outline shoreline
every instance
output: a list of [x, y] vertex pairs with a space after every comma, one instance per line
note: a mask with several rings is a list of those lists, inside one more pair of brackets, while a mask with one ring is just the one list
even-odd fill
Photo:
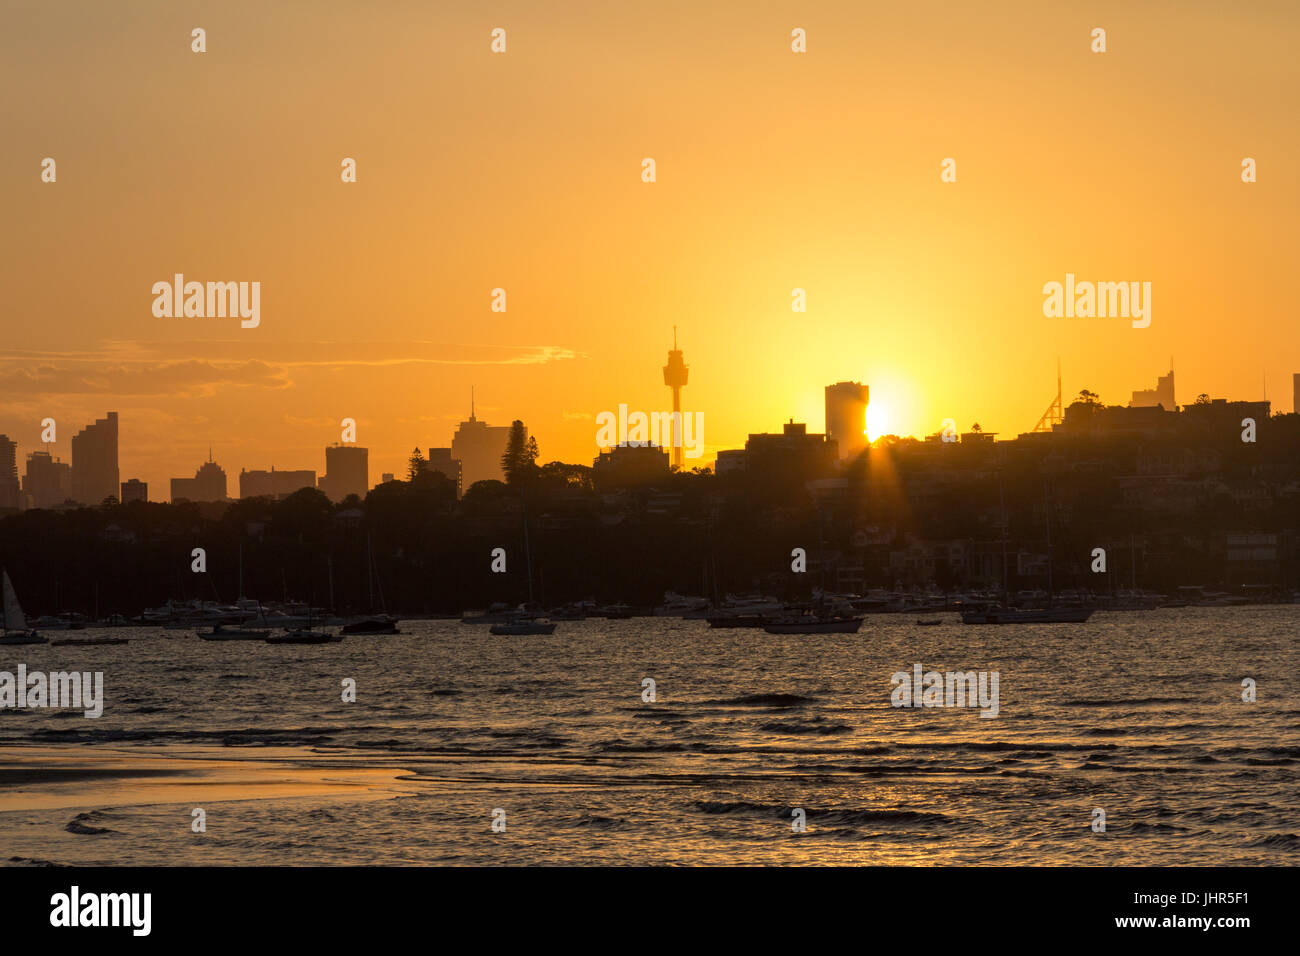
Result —
[[116, 747], [88, 749], [84, 744], [42, 745], [7, 745], [0, 749], [0, 814], [69, 809], [85, 810], [171, 804], [286, 799], [327, 795], [340, 799], [386, 799], [411, 789], [402, 783], [409, 770], [379, 766], [358, 754], [335, 761], [317, 751], [287, 747], [257, 748], [256, 752], [233, 759], [229, 747], [194, 747], [141, 750]]

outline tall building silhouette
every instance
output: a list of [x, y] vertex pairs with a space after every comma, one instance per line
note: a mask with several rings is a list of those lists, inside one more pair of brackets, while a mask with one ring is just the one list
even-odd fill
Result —
[[462, 463], [452, 455], [452, 448], [438, 448], [430, 447], [427, 451], [427, 470], [433, 472], [439, 472], [456, 484], [457, 498], [462, 494]]
[[317, 488], [317, 476], [314, 470], [277, 470], [273, 467], [269, 470], [241, 470], [239, 478], [239, 495], [241, 499], [260, 497], [283, 498], [303, 488]]
[[318, 481], [318, 487], [332, 501], [337, 503], [354, 494], [363, 500], [369, 491], [368, 472], [368, 449], [354, 444], [336, 443], [325, 448], [326, 472]]
[[25, 507], [51, 509], [62, 505], [72, 497], [72, 470], [70, 465], [52, 457], [48, 452], [38, 451], [29, 454], [22, 483], [22, 491]]
[[668, 363], [663, 368], [664, 383], [672, 390], [672, 409], [674, 413], [674, 445], [672, 455], [672, 463], [674, 467], [680, 469], [683, 463], [681, 400], [681, 389], [687, 385], [689, 369], [684, 362], [682, 351], [677, 349], [676, 334], [676, 326], [674, 326], [674, 338], [673, 349], [668, 352]]
[[227, 474], [211, 458], [210, 452], [209, 460], [203, 463], [193, 478], [172, 478], [170, 482], [171, 499], [173, 503], [182, 500], [197, 502], [225, 501], [227, 497]]
[[1174, 373], [1172, 369], [1167, 375], [1158, 377], [1156, 389], [1137, 390], [1133, 391], [1129, 407], [1150, 407], [1161, 406], [1167, 411], [1176, 411], [1174, 388]]
[[491, 480], [504, 481], [505, 475], [500, 461], [506, 449], [510, 433], [510, 426], [490, 426], [476, 419], [472, 397], [471, 414], [468, 420], [460, 423], [452, 440], [451, 456], [461, 462], [463, 489], [468, 490], [476, 481]]
[[1293, 413], [1300, 414], [1300, 373], [1293, 373]]
[[124, 504], [133, 501], [140, 501], [144, 502], [148, 500], [148, 486], [146, 482], [133, 478], [121, 483], [121, 493], [118, 500]]
[[73, 436], [71, 446], [71, 463], [74, 500], [90, 505], [98, 505], [106, 498], [119, 496], [120, 480], [118, 462], [118, 417], [116, 412], [108, 412], [106, 418], [98, 420]]
[[869, 387], [857, 382], [843, 381], [825, 387], [825, 421], [827, 437], [837, 443], [841, 459], [856, 457], [868, 447], [869, 441], [866, 432], [866, 415], [869, 402]]
[[17, 509], [20, 505], [20, 488], [17, 469], [17, 444], [5, 435], [0, 433], [0, 509]]

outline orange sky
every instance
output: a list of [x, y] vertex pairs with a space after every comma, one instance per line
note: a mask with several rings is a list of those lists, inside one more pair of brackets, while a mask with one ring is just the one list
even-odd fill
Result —
[[[1043, 3], [493, 3], [63, 3], [10, 1], [0, 15], [0, 273], [6, 334], [0, 350], [0, 428], [30, 453], [46, 416], [60, 423], [55, 453], [69, 459], [71, 434], [109, 409], [121, 414], [121, 477], [142, 477], [164, 499], [169, 476], [192, 475], [211, 445], [236, 494], [239, 468], [324, 468], [323, 448], [350, 416], [371, 453], [371, 478], [401, 469], [411, 446], [447, 445], [476, 385], [479, 416], [497, 425], [522, 416], [549, 460], [590, 461], [600, 410], [668, 408], [660, 371], [676, 324], [691, 374], [684, 406], [704, 413], [706, 458], [792, 416], [822, 428], [822, 386], [844, 378], [865, 381], [891, 432], [927, 434], [947, 417], [1011, 435], [1031, 428], [1054, 394], [1055, 358], [1062, 357], [1067, 398], [1085, 386], [1117, 404], [1175, 364], [1179, 396], [1269, 397], [1291, 411], [1291, 372], [1300, 370], [1292, 287], [1300, 243], [1299, 9], [1294, 3], [1089, 3], [1084, 10]], [[1140, 331], [1122, 319], [1045, 319], [1041, 287], [1069, 271], [1081, 279], [1152, 282], [1153, 323]], [[237, 319], [155, 319], [150, 287], [179, 271], [192, 279], [261, 281], [261, 326], [242, 330]], [[342, 157], [357, 158], [359, 183], [340, 183]], [[1259, 183], [1239, 181], [1244, 156], [1258, 160]], [[506, 28], [508, 53], [491, 54], [489, 31]], [[808, 53], [790, 53], [791, 28], [807, 30]], [[192, 27], [207, 29], [208, 53], [190, 52]], [[1109, 52], [1091, 53], [1089, 32], [1105, 27]], [[43, 157], [57, 159], [57, 184], [39, 181]], [[792, 288], [807, 289], [808, 313], [790, 312]], [[942, 158], [956, 158], [958, 182], [939, 182]], [[488, 310], [493, 287], [507, 289], [508, 312]], [[658, 183], [641, 182], [641, 159], [657, 159]]]

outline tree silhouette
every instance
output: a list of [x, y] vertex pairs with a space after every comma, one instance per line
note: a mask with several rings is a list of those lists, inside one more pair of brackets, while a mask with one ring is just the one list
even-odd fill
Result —
[[413, 481], [417, 476], [425, 471], [427, 467], [427, 462], [421, 452], [420, 448], [416, 446], [408, 460], [408, 481]]
[[502, 456], [501, 465], [506, 477], [506, 483], [510, 485], [518, 485], [535, 477], [538, 470], [536, 462], [539, 452], [535, 437], [525, 437], [526, 433], [525, 427], [521, 419], [512, 422], [506, 449]]

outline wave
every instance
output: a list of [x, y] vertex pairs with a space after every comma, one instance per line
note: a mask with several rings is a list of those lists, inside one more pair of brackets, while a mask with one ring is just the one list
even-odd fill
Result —
[[1198, 703], [1201, 699], [1190, 697], [1146, 697], [1142, 698], [1086, 699], [1058, 701], [1056, 706], [1099, 707], [1118, 707], [1126, 705], [1139, 705], [1177, 703]]
[[1300, 849], [1300, 835], [1293, 833], [1275, 833], [1259, 839], [1248, 845], [1255, 847], [1262, 847], [1291, 850]]
[[796, 735], [834, 735], [852, 732], [853, 728], [847, 724], [823, 722], [825, 718], [817, 717], [807, 721], [772, 721], [758, 725], [758, 729], [768, 733]]
[[[942, 813], [896, 809], [832, 808], [813, 808], [803, 807], [806, 818], [833, 824], [855, 825], [881, 823], [952, 823], [952, 818]], [[792, 819], [795, 807], [784, 804], [759, 803], [742, 801], [695, 801], [693, 805], [699, 812], [712, 815], [746, 814], [768, 816], [784, 819]]]
[[106, 827], [95, 826], [92, 821], [99, 821], [103, 819], [102, 815], [95, 810], [79, 814], [67, 823], [64, 829], [68, 832], [79, 835], [100, 835], [115, 834], [119, 832]]
[[705, 701], [700, 703], [706, 706], [741, 706], [764, 707], [796, 707], [816, 702], [817, 698], [793, 694], [772, 693], [745, 695], [733, 698]]

